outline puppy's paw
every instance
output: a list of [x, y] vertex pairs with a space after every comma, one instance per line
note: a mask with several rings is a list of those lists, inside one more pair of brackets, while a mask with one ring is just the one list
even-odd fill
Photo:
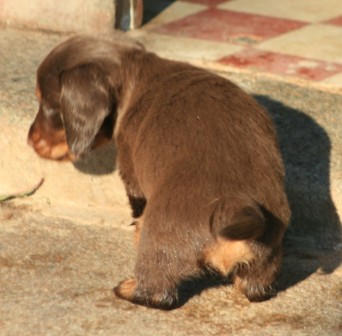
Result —
[[177, 291], [175, 288], [167, 289], [156, 291], [140, 288], [136, 279], [128, 279], [123, 281], [116, 287], [113, 290], [116, 296], [120, 298], [131, 302], [136, 304], [143, 305], [148, 307], [167, 310], [175, 308], [177, 306], [178, 298]]
[[250, 281], [247, 279], [237, 277], [236, 279], [235, 277], [235, 285], [239, 291], [243, 293], [250, 302], [259, 302], [268, 300], [276, 296], [276, 292], [271, 285], [267, 284], [263, 284], [256, 282]]

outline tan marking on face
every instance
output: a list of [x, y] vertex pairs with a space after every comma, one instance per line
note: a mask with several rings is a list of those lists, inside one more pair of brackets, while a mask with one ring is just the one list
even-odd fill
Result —
[[69, 150], [68, 146], [66, 142], [64, 142], [51, 147], [50, 156], [51, 159], [57, 160], [64, 157], [68, 155]]
[[42, 98], [40, 89], [37, 83], [35, 90], [35, 94], [39, 102], [41, 102]]
[[31, 131], [29, 135], [28, 142], [34, 149], [38, 155], [44, 158], [55, 160], [69, 160], [73, 161], [75, 159], [73, 155], [69, 153], [69, 149], [66, 141], [65, 130], [52, 131], [52, 129], [50, 133], [45, 133], [42, 129], [38, 127], [34, 127], [32, 133]]
[[43, 149], [47, 147], [47, 142], [46, 140], [37, 138], [38, 142], [37, 140], [35, 144], [34, 143], [34, 148], [38, 150]]

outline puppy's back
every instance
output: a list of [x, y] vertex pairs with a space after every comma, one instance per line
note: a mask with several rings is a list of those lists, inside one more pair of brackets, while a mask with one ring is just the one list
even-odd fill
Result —
[[[284, 170], [278, 147], [273, 125], [266, 111], [252, 98], [231, 82], [208, 72], [182, 63], [163, 61], [160, 70], [156, 56], [148, 56], [144, 68], [150, 70], [149, 77], [154, 80], [145, 85], [140, 98], [136, 98], [139, 108], [122, 127], [134, 137], [134, 161], [139, 168], [136, 173], [144, 172], [140, 179], [146, 190], [151, 190], [168, 179], [181, 181], [179, 188], [183, 189], [190, 188], [194, 194], [196, 188], [201, 190], [200, 194], [207, 200], [243, 192], [252, 196], [257, 202], [277, 212], [276, 216], [287, 222], [289, 215], [284, 188]], [[157, 73], [151, 75], [151, 69]], [[135, 124], [134, 119], [141, 120]], [[144, 81], [143, 72], [140, 78]]]

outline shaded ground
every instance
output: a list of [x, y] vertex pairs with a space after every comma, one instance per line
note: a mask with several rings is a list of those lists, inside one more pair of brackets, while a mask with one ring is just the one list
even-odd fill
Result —
[[41, 177], [45, 177], [45, 184], [33, 197], [0, 203], [0, 335], [9, 335], [247, 335], [339, 335], [342, 331], [342, 304], [341, 233], [342, 193], [342, 129], [341, 116], [342, 96], [331, 93], [255, 77], [246, 73], [223, 73], [252, 94], [268, 108], [276, 126], [287, 173], [287, 190], [293, 213], [293, 220], [285, 242], [285, 254], [282, 271], [278, 280], [279, 295], [270, 301], [252, 304], [238, 294], [227, 284], [221, 284], [214, 278], [189, 285], [184, 291], [184, 306], [171, 312], [158, 311], [132, 305], [114, 298], [111, 290], [118, 282], [132, 273], [135, 255], [128, 205], [121, 182], [115, 170], [115, 148], [110, 144], [75, 167], [70, 164], [59, 164], [39, 159], [26, 144], [26, 133], [38, 107], [34, 97], [35, 69], [50, 48], [63, 38], [62, 36], [0, 29], [0, 152], [0, 194], [25, 189], [35, 184]]

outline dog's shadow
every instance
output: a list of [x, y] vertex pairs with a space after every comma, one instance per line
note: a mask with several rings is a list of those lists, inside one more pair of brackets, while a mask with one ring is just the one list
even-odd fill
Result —
[[[327, 132], [309, 116], [302, 112], [289, 107], [282, 103], [265, 96], [255, 96], [259, 103], [267, 109], [276, 127], [279, 144], [286, 171], [286, 190], [292, 212], [292, 219], [284, 241], [284, 255], [282, 268], [277, 281], [277, 291], [283, 291], [304, 280], [317, 271], [326, 274], [333, 272], [341, 263], [342, 256], [335, 247], [341, 242], [341, 224], [330, 194], [330, 161], [331, 143]], [[75, 167], [83, 172], [97, 175], [108, 174], [115, 170], [115, 151], [114, 144], [112, 143], [98, 150], [78, 163]], [[192, 297], [199, 294], [205, 289], [228, 284], [230, 279], [223, 280], [211, 274], [204, 278], [185, 282], [181, 285], [179, 306], [183, 305]]]
[[292, 219], [284, 241], [284, 255], [282, 269], [278, 278], [278, 290], [284, 290], [305, 279], [318, 270], [321, 274], [328, 274], [332, 272], [341, 264], [342, 256], [336, 247], [341, 241], [341, 224], [330, 193], [330, 166], [331, 142], [328, 134], [314, 119], [302, 112], [289, 107], [266, 96], [255, 96], [259, 103], [267, 108], [276, 127], [279, 144], [285, 167], [286, 175], [286, 190], [292, 213]]
[[110, 174], [114, 172], [116, 168], [116, 150], [115, 146], [114, 141], [110, 141], [110, 142], [92, 151], [85, 156], [73, 163], [75, 168], [81, 172], [86, 174], [97, 175], [106, 175]]

